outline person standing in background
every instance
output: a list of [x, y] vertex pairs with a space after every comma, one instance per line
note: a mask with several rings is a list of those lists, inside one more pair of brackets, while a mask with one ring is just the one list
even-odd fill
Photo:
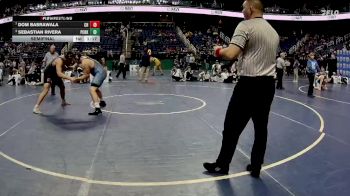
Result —
[[117, 80], [118, 78], [121, 73], [123, 73], [123, 79], [126, 79], [126, 70], [127, 72], [126, 67], [126, 62], [124, 53], [121, 53], [119, 61], [119, 69], [117, 74], [116, 76]]
[[311, 52], [309, 55], [309, 60], [307, 61], [307, 65], [306, 69], [309, 81], [309, 83], [308, 96], [312, 98], [314, 97], [313, 93], [314, 87], [315, 74], [320, 70], [319, 66], [316, 60], [315, 59], [315, 53]]
[[13, 70], [14, 69], [18, 69], [16, 60], [13, 60], [12, 65]]
[[96, 52], [95, 55], [92, 55], [92, 58], [96, 60], [103, 66], [106, 71], [107, 69], [106, 59], [107, 57], [107, 51], [106, 51], [100, 46], [97, 47], [92, 49], [92, 50]]
[[320, 69], [323, 68], [326, 70], [327, 66], [327, 63], [325, 59], [324, 59], [321, 55], [318, 60], [317, 59]]
[[332, 53], [329, 60], [328, 61], [328, 77], [331, 78], [332, 78], [333, 74], [333, 73], [337, 73], [337, 59], [334, 53]]
[[25, 68], [26, 66], [26, 64], [24, 60], [22, 59], [20, 59], [19, 67], [21, 67]]
[[[43, 69], [44, 69], [51, 64], [53, 60], [59, 56], [60, 55], [56, 52], [56, 48], [55, 45], [51, 45], [49, 50], [50, 51], [46, 53], [43, 60]], [[51, 83], [51, 95], [55, 95], [55, 83]]]
[[195, 62], [195, 58], [193, 54], [191, 52], [189, 59], [189, 64], [191, 68], [192, 69], [196, 69]]
[[299, 71], [300, 63], [296, 55], [294, 58], [293, 69], [294, 76], [293, 81], [293, 82], [297, 83], [298, 81], [299, 75]]
[[212, 71], [212, 75], [214, 76], [222, 74], [221, 73], [221, 65], [219, 61], [217, 59], [215, 63], [215, 64], [212, 65], [212, 70], [211, 68]]
[[285, 71], [288, 77], [289, 77], [289, 76], [291, 72], [291, 68], [292, 70], [291, 65], [291, 63], [288, 57], [287, 59], [286, 57], [285, 62], [285, 67], [286, 65]]
[[190, 63], [190, 54], [188, 53], [184, 58], [185, 62], [185, 66], [183, 67], [187, 67]]
[[19, 83], [22, 85], [25, 84], [25, 66], [19, 66], [18, 73], [20, 76], [19, 81], [20, 79]]
[[284, 69], [286, 65], [285, 60], [284, 60], [286, 56], [286, 55], [283, 51], [281, 54], [280, 52], [280, 57], [277, 58], [276, 68], [277, 76], [277, 84], [276, 89], [278, 89], [283, 90], [284, 88], [282, 82], [284, 73]]
[[143, 81], [143, 79], [146, 83], [148, 82], [148, 78], [150, 66], [150, 55], [147, 49], [145, 50], [140, 63], [139, 80], [139, 81]]

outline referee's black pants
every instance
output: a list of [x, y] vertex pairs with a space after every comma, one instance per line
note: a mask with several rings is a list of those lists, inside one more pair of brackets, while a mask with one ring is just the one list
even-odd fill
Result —
[[273, 77], [241, 77], [236, 85], [227, 110], [224, 125], [222, 144], [221, 150], [216, 163], [223, 167], [228, 167], [231, 162], [240, 135], [251, 118], [254, 124], [255, 138], [251, 156], [251, 165], [256, 168], [260, 168], [264, 161], [264, 157], [266, 148], [268, 130], [267, 130], [270, 108], [275, 92], [275, 82]]
[[276, 89], [283, 89], [282, 81], [284, 72], [284, 70], [279, 68], [276, 68], [277, 74], [277, 84]]

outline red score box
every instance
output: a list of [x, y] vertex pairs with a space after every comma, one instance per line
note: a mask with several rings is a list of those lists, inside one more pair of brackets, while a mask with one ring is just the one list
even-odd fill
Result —
[[100, 28], [100, 21], [90, 21], [90, 28]]

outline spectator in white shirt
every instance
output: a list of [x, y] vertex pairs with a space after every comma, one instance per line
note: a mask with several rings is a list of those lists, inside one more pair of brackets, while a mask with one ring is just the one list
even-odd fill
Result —
[[213, 77], [218, 76], [216, 75], [220, 75], [221, 71], [221, 65], [218, 60], [217, 60], [215, 64], [212, 65], [212, 73]]
[[181, 69], [178, 67], [174, 66], [172, 70], [172, 78], [176, 81], [183, 81], [183, 75]]
[[281, 54], [280, 52], [280, 57], [277, 58], [276, 68], [277, 74], [277, 81], [278, 79], [276, 89], [277, 89], [283, 90], [284, 89], [282, 83], [284, 71], [285, 65], [286, 67], [285, 61], [286, 53], [282, 52]]
[[189, 63], [195, 63], [195, 58], [193, 54], [191, 54], [189, 59]]
[[209, 72], [206, 70], [204, 71], [202, 71], [199, 75], [199, 81], [205, 82], [209, 82], [211, 77]]
[[8, 83], [6, 84], [12, 83], [12, 85], [17, 85], [17, 86], [19, 85], [21, 80], [21, 76], [17, 70], [15, 68], [10, 76], [9, 74]]
[[221, 73], [221, 78], [223, 83], [232, 83], [233, 81], [233, 74], [230, 74], [227, 69], [223, 69], [225, 70]]
[[300, 63], [297, 57], [295, 57], [294, 60], [293, 68], [294, 76], [293, 82], [296, 82], [297, 84], [299, 76], [299, 71]]
[[13, 59], [12, 66], [13, 68], [17, 68], [17, 62], [14, 60]]

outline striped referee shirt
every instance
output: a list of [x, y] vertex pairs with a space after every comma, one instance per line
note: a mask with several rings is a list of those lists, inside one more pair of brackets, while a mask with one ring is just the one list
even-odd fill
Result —
[[236, 28], [233, 36], [230, 43], [236, 45], [241, 48], [243, 52], [238, 59], [237, 66], [238, 75], [243, 76], [248, 76], [252, 77], [259, 76], [274, 76], [275, 72], [276, 60], [275, 58], [278, 50], [279, 44], [279, 35], [275, 30], [265, 19], [261, 18], [256, 18], [247, 20], [240, 22]]
[[50, 52], [47, 52], [45, 55], [43, 60], [45, 64], [45, 66], [47, 66], [51, 64], [55, 58], [56, 58], [60, 55], [56, 52], [55, 51], [52, 55]]
[[284, 59], [280, 57], [278, 58], [277, 59], [276, 63], [277, 63], [276, 67], [280, 69], [283, 69], [286, 65], [286, 63]]

